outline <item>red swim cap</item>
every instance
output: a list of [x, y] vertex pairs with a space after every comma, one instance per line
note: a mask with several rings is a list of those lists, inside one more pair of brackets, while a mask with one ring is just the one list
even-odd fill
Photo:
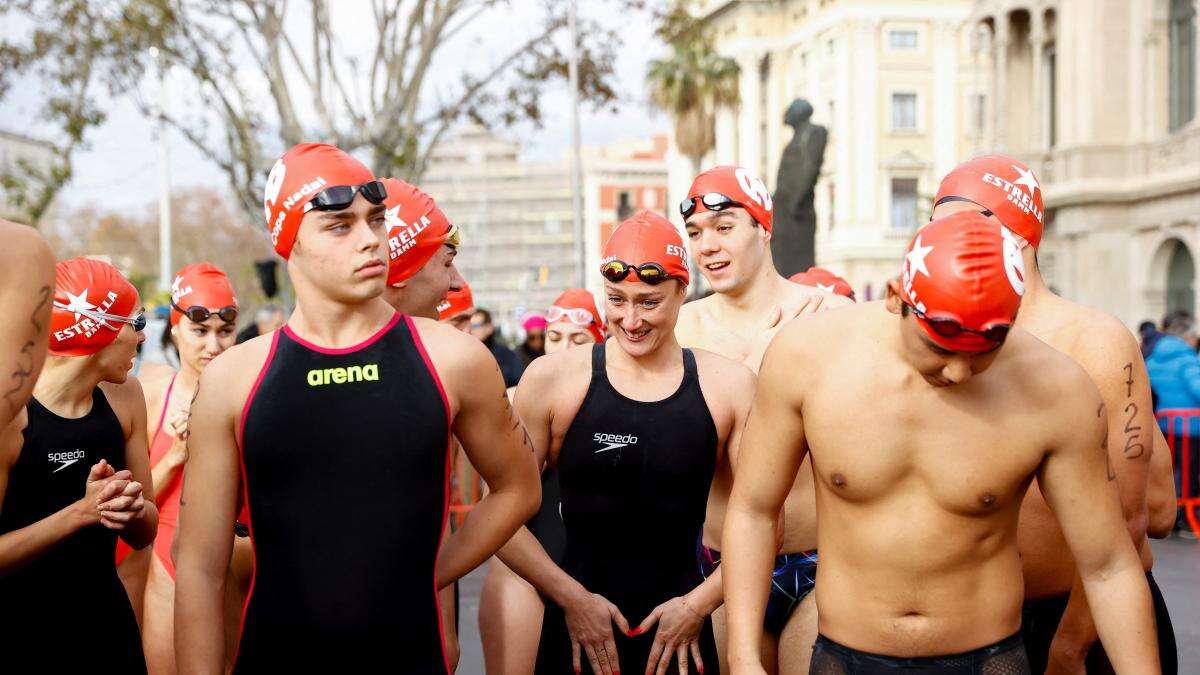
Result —
[[[606, 328], [603, 318], [599, 311], [593, 295], [585, 289], [575, 288], [566, 290], [558, 296], [547, 314], [550, 323], [566, 320], [577, 325], [586, 326], [598, 343], [603, 342], [605, 338]], [[576, 319], [584, 319], [583, 312], [587, 313], [587, 323], [582, 323]], [[555, 317], [552, 321], [549, 317]]]
[[335, 146], [317, 143], [303, 143], [293, 147], [278, 160], [270, 171], [264, 190], [264, 212], [273, 245], [278, 254], [285, 259], [289, 258], [304, 212], [303, 207], [318, 193], [330, 187], [348, 185], [356, 186], [376, 179], [371, 171], [363, 164]]
[[934, 202], [935, 206], [946, 201], [965, 200], [973, 202], [992, 212], [998, 220], [1036, 249], [1042, 237], [1044, 222], [1043, 196], [1040, 184], [1026, 164], [1006, 155], [988, 155], [962, 163], [942, 179]]
[[49, 353], [56, 356], [86, 356], [96, 353], [115, 341], [125, 324], [110, 317], [128, 318], [136, 308], [139, 297], [136, 289], [113, 265], [93, 259], [75, 258], [56, 264], [56, 282], [50, 324]]
[[741, 205], [757, 223], [770, 232], [773, 226], [773, 200], [763, 181], [742, 166], [717, 166], [698, 175], [694, 180], [687, 194], [688, 199], [697, 198], [696, 210], [706, 210], [701, 197], [706, 194], [714, 192], [726, 196]]
[[[220, 269], [208, 262], [187, 265], [178, 271], [172, 284], [171, 299], [173, 305], [186, 310], [194, 306], [200, 306], [214, 312], [227, 307], [237, 307], [237, 300], [228, 278]], [[173, 306], [170, 313], [170, 325], [177, 325], [183, 314]]]
[[[621, 223], [612, 234], [604, 246], [601, 264], [601, 268], [613, 261], [620, 261], [634, 267], [647, 263], [657, 263], [665, 269], [667, 275], [679, 279], [686, 287], [690, 279], [687, 263], [687, 253], [678, 230], [665, 218], [647, 210], [642, 210]], [[637, 279], [631, 269], [626, 278]]]
[[385, 217], [388, 230], [389, 269], [387, 283], [394, 286], [419, 272], [445, 242], [451, 231], [451, 224], [430, 196], [414, 186], [394, 178], [387, 178], [383, 180], [387, 192]]
[[792, 275], [789, 280], [798, 284], [818, 288], [827, 292], [834, 293], [855, 300], [855, 294], [850, 284], [844, 279], [823, 268], [814, 266], [805, 271]]
[[438, 305], [437, 309], [439, 313], [439, 321], [446, 321], [467, 311], [474, 310], [473, 296], [469, 285], [464, 284], [461, 290], [457, 291], [451, 290], [443, 301]]
[[[998, 324], [1011, 325], [1015, 320], [1024, 290], [1024, 270], [1019, 246], [1012, 233], [992, 220], [976, 212], [965, 211], [932, 221], [919, 230], [907, 250], [901, 276], [901, 297], [903, 301], [931, 319], [952, 319], [968, 330], [983, 331]], [[950, 338], [936, 332], [928, 321], [916, 318], [933, 342], [949, 350], [969, 352], [984, 351], [995, 347], [997, 343], [975, 333], [964, 332]]]

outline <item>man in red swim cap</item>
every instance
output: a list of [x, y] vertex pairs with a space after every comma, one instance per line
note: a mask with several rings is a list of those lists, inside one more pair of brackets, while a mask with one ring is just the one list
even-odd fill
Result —
[[[21, 607], [20, 621], [7, 621], [4, 638], [51, 672], [147, 672], [135, 614], [116, 572], [115, 551], [118, 538], [136, 550], [152, 544], [158, 522], [147, 457], [145, 404], [140, 383], [129, 375], [145, 323], [138, 291], [115, 267], [101, 261], [77, 258], [58, 263], [48, 326], [49, 357], [25, 409], [27, 424], [20, 446], [0, 448], [0, 536], [0, 595], [11, 608]], [[103, 646], [102, 655], [61, 647], [63, 634], [87, 635]]]
[[[690, 242], [691, 258], [714, 292], [711, 296], [688, 303], [681, 312], [676, 334], [682, 346], [707, 349], [738, 361], [757, 371], [767, 345], [782, 325], [799, 315], [850, 304], [848, 300], [824, 290], [788, 282], [776, 269], [771, 250], [774, 203], [762, 180], [741, 166], [716, 166], [697, 176], [679, 207]], [[811, 644], [816, 632], [816, 603], [805, 599], [812, 587], [816, 560], [816, 538], [811, 471], [800, 471], [792, 497], [787, 503], [783, 544], [771, 583], [772, 593], [765, 620], [768, 632], [764, 644], [766, 666], [774, 671], [776, 642]], [[708, 575], [714, 571], [720, 558], [719, 544], [732, 476], [720, 474], [709, 506], [702, 545], [698, 547], [698, 564]], [[724, 653], [724, 609], [718, 609], [713, 618], [719, 652]], [[781, 673], [802, 672], [808, 661], [802, 654], [789, 662], [780, 662]], [[783, 649], [786, 656], [795, 653], [795, 649]]]
[[[296, 308], [284, 327], [227, 350], [205, 367], [191, 411], [188, 466], [181, 503], [176, 592], [177, 663], [181, 672], [220, 672], [225, 666], [223, 598], [239, 484], [248, 507], [256, 566], [233, 673], [367, 671], [387, 662], [406, 672], [449, 672], [437, 593], [488, 558], [537, 509], [539, 484], [526, 434], [508, 403], [495, 362], [478, 341], [430, 319], [401, 315], [382, 298], [388, 275], [387, 189], [364, 165], [333, 146], [305, 142], [290, 149], [271, 170], [263, 197], [268, 229], [296, 290]], [[473, 465], [491, 487], [464, 526], [444, 542], [452, 435], [461, 441]]]
[[823, 268], [814, 266], [805, 271], [792, 275], [788, 280], [803, 285], [810, 286], [829, 293], [833, 293], [848, 298], [852, 301], [856, 300], [853, 288], [845, 279]]
[[852, 672], [1029, 673], [1020, 633], [1022, 592], [1021, 563], [1016, 541], [1021, 499], [1036, 478], [1066, 533], [1103, 639], [1119, 672], [1158, 673], [1150, 595], [1133, 545], [1129, 542], [1104, 453], [1106, 427], [1100, 394], [1081, 367], [1015, 325], [1025, 285], [1017, 240], [996, 222], [972, 211], [934, 220], [916, 233], [905, 256], [901, 276], [889, 282], [887, 298], [789, 323], [773, 341], [764, 359], [729, 507], [723, 541], [731, 664], [751, 670], [757, 666], [768, 572], [776, 545], [776, 518], [804, 456], [810, 454], [816, 484], [820, 560], [816, 588], [820, 631], [811, 659], [812, 673]]
[[437, 307], [439, 321], [448, 323], [458, 330], [469, 334], [471, 317], [475, 309], [472, 292], [469, 285], [464, 281], [460, 288], [452, 289]]
[[386, 210], [389, 269], [384, 299], [401, 313], [433, 319], [438, 319], [438, 306], [449, 292], [461, 290], [465, 283], [454, 263], [461, 240], [458, 228], [452, 225], [431, 197], [416, 187], [394, 178], [382, 180], [387, 191]]
[[701, 531], [714, 474], [728, 468], [752, 394], [754, 374], [742, 364], [706, 351], [681, 348], [675, 336], [675, 324], [689, 281], [686, 253], [677, 228], [660, 216], [643, 210], [622, 223], [607, 240], [599, 267], [603, 276], [609, 339], [586, 348], [568, 349], [534, 360], [517, 387], [516, 404], [531, 433], [539, 463], [557, 469], [561, 491], [560, 511], [568, 545], [556, 561], [524, 527], [501, 552], [500, 558], [547, 598], [534, 673], [564, 675], [587, 668], [598, 674], [657, 672], [702, 673], [717, 662], [709, 615], [722, 601], [720, 573], [703, 580], [694, 562], [695, 545]]
[[[1066, 300], [1050, 290], [1041, 275], [1036, 252], [1043, 236], [1044, 210], [1042, 187], [1030, 168], [1017, 159], [1003, 155], [987, 155], [960, 164], [941, 181], [934, 204], [935, 218], [964, 211], [978, 212], [1008, 229], [1024, 267], [1023, 281], [1025, 293], [1018, 325], [1076, 362], [1092, 379], [1104, 400], [1110, 439], [1109, 452], [1130, 537], [1140, 550], [1149, 583], [1157, 587], [1149, 571], [1154, 560], [1145, 539], [1148, 529], [1164, 537], [1174, 520], [1174, 490], [1169, 449], [1154, 417], [1148, 378], [1136, 338], [1118, 319], [1100, 310]], [[1018, 534], [1027, 604], [1024, 612], [1023, 633], [1033, 672], [1043, 672], [1052, 661], [1056, 672], [1080, 672], [1086, 657], [1090, 671], [1108, 667], [1082, 592], [1082, 582], [1055, 517], [1035, 484], [1023, 503]], [[1160, 637], [1169, 637], [1170, 619], [1164, 602], [1155, 602]], [[1164, 670], [1175, 660], [1173, 641], [1160, 640]], [[1148, 515], [1149, 475], [1154, 477], [1160, 507]]]

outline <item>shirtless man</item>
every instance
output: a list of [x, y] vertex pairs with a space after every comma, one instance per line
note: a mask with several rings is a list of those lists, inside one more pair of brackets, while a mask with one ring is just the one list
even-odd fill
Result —
[[[1019, 631], [1023, 596], [1016, 527], [1024, 493], [1035, 478], [1062, 526], [1103, 640], [1119, 673], [1158, 673], [1150, 593], [1135, 550], [1126, 535], [1107, 454], [1106, 413], [1099, 393], [1080, 366], [1013, 324], [1022, 300], [1022, 266], [1017, 243], [1003, 227], [977, 213], [961, 213], [931, 222], [917, 233], [906, 255], [902, 278], [889, 281], [887, 301], [868, 303], [789, 324], [774, 340], [763, 363], [723, 536], [731, 654], [734, 672], [761, 672], [758, 644], [775, 536], [775, 518], [807, 453], [817, 479], [819, 636], [812, 655], [811, 673], [937, 672], [944, 675], [1029, 672]], [[796, 368], [804, 363], [821, 363], [821, 368]]]
[[[479, 341], [439, 323], [400, 315], [381, 298], [387, 275], [384, 187], [365, 166], [333, 146], [308, 143], [293, 147], [274, 165], [266, 184], [264, 205], [276, 250], [283, 257], [296, 292], [297, 307], [284, 328], [228, 350], [205, 368], [191, 415], [188, 474], [183, 486], [177, 567], [176, 650], [181, 672], [215, 674], [224, 670], [222, 600], [239, 482], [248, 505], [256, 568], [234, 672], [342, 672], [387, 667], [404, 672], [447, 673], [437, 593], [492, 555], [538, 507], [538, 479], [528, 438], [508, 402], [497, 367]], [[493, 488], [458, 532], [441, 546], [447, 515], [450, 434], [461, 440], [474, 465]]]
[[[796, 315], [850, 304], [850, 300], [821, 290], [788, 281], [777, 272], [771, 254], [772, 201], [762, 182], [742, 167], [718, 166], [697, 176], [679, 210], [685, 221], [693, 261], [716, 293], [683, 306], [675, 333], [682, 346], [702, 348], [738, 361], [757, 372], [765, 348], [780, 327]], [[807, 467], [798, 473], [795, 485], [785, 507], [785, 530], [771, 585], [772, 593], [765, 618], [764, 660], [769, 670], [775, 671], [776, 647], [785, 658], [779, 662], [780, 673], [802, 673], [808, 662], [806, 653], [816, 636], [816, 609], [814, 601], [803, 602], [815, 581], [816, 539], [812, 475]], [[698, 563], [707, 575], [715, 568], [720, 558], [719, 546], [732, 476], [728, 464], [718, 473], [709, 503]], [[718, 609], [713, 618], [719, 652], [724, 654], [724, 609]]]
[[683, 242], [676, 229], [662, 217], [644, 210], [623, 222], [606, 242], [601, 269], [605, 279], [605, 314], [612, 338], [589, 349], [568, 350], [535, 360], [520, 382], [516, 397], [517, 409], [529, 427], [540, 461], [558, 470], [566, 545], [560, 560], [553, 560], [526, 527], [500, 552], [501, 559], [547, 597], [535, 673], [578, 674], [586, 661], [594, 674], [703, 672], [717, 664], [709, 616], [722, 600], [719, 571], [703, 581], [693, 559], [715, 473], [736, 447], [753, 388], [753, 374], [741, 364], [705, 351], [680, 348], [673, 329], [689, 282]]
[[[1022, 251], [1025, 292], [1017, 325], [1076, 362], [1091, 378], [1101, 394], [1107, 415], [1110, 461], [1115, 473], [1127, 528], [1135, 546], [1142, 550], [1148, 581], [1154, 586], [1149, 547], [1144, 545], [1147, 527], [1147, 477], [1152, 453], [1168, 458], [1170, 454], [1154, 417], [1149, 382], [1137, 340], [1118, 319], [1102, 311], [1071, 302], [1051, 292], [1040, 274], [1036, 253], [1043, 234], [1043, 196], [1039, 182], [1026, 164], [1002, 154], [980, 157], [961, 164], [943, 179], [934, 202], [934, 218], [964, 211], [980, 212], [1010, 230]], [[1084, 660], [1097, 637], [1068, 545], [1056, 520], [1036, 484], [1028, 493], [1022, 507], [1019, 532], [1026, 600], [1023, 633], [1033, 672], [1042, 673], [1052, 661], [1051, 673], [1076, 673], [1082, 670]], [[1103, 661], [1103, 652], [1098, 648], [1089, 660], [1093, 672]], [[1175, 654], [1159, 655], [1165, 669]], [[1157, 623], [1169, 622], [1162, 605]]]
[[448, 293], [461, 291], [465, 286], [465, 281], [454, 264], [460, 242], [460, 230], [449, 221], [431, 197], [416, 187], [394, 178], [387, 178], [382, 181], [388, 194], [385, 215], [388, 227], [388, 245], [389, 267], [383, 298], [400, 313], [435, 320], [439, 318], [438, 305], [446, 298]]
[[55, 283], [54, 255], [45, 241], [34, 229], [0, 219], [0, 289], [0, 316], [9, 317], [0, 327], [0, 433], [19, 416], [28, 400], [45, 360], [52, 295]]

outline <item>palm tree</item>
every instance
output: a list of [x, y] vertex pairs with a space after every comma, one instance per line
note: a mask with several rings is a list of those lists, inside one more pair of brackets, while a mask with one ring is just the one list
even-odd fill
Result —
[[715, 111], [718, 106], [732, 106], [738, 103], [738, 83], [739, 67], [733, 59], [716, 54], [701, 21], [691, 17], [680, 4], [664, 16], [657, 32], [672, 48], [668, 58], [651, 60], [648, 65], [647, 78], [651, 99], [656, 106], [671, 115], [674, 121], [676, 147], [692, 161], [694, 173], [700, 172], [700, 162], [715, 143]]

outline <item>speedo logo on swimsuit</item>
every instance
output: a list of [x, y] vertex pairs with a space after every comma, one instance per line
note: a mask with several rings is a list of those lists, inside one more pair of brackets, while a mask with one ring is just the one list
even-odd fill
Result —
[[52, 463], [56, 463], [60, 465], [51, 473], [56, 473], [68, 467], [85, 458], [86, 454], [84, 450], [74, 450], [72, 451], [48, 453], [48, 460]]
[[379, 381], [378, 364], [366, 364], [368, 365], [318, 369], [309, 370], [307, 374], [307, 383], [313, 387], [331, 384], [340, 384], [364, 381]]
[[638, 437], [631, 435], [625, 435], [602, 433], [597, 432], [593, 436], [594, 441], [605, 446], [595, 451], [595, 454], [625, 447], [631, 444], [637, 444]]

